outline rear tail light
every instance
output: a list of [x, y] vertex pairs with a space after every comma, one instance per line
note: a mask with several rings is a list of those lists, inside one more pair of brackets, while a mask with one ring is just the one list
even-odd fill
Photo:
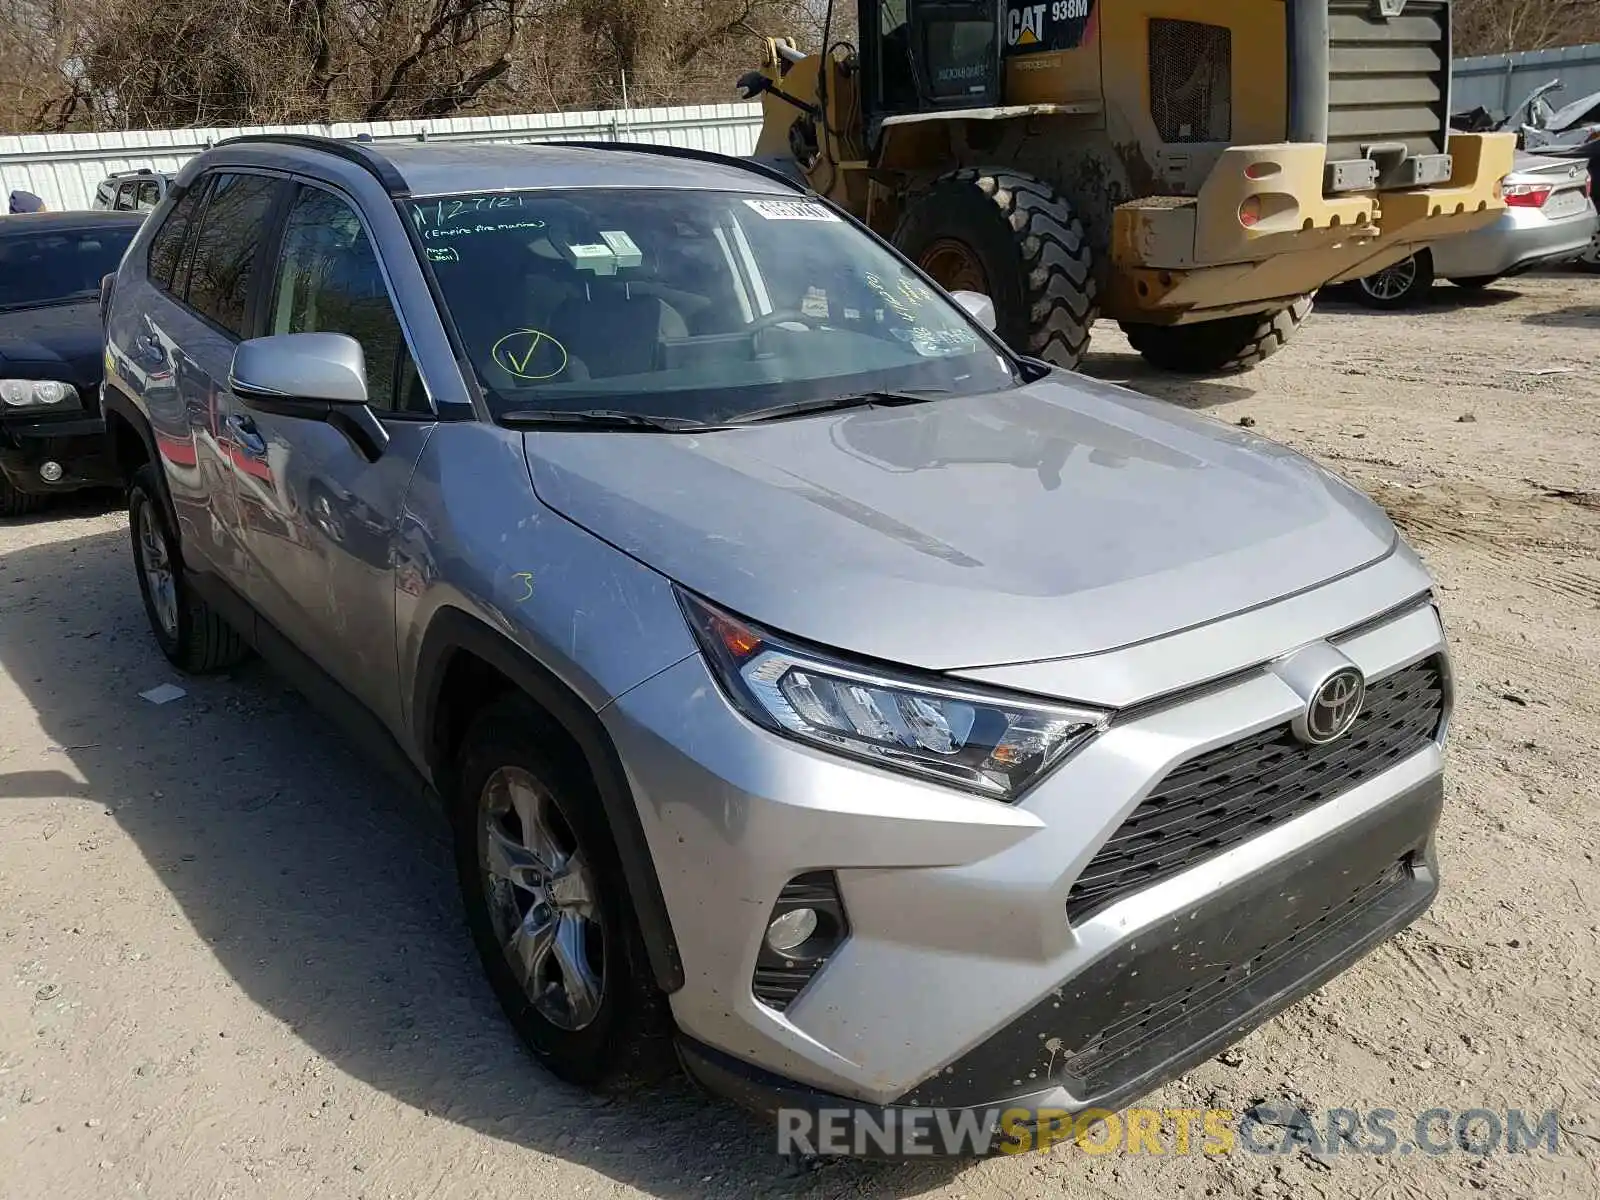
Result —
[[1504, 199], [1508, 205], [1521, 207], [1538, 208], [1542, 207], [1554, 189], [1548, 185], [1522, 184], [1509, 184], [1504, 189]]

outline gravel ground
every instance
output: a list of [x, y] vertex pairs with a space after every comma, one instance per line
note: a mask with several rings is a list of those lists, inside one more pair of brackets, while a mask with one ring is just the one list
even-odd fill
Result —
[[1508, 1156], [1092, 1155], [1075, 1148], [975, 1164], [794, 1163], [774, 1156], [766, 1131], [681, 1085], [608, 1105], [552, 1082], [519, 1051], [482, 980], [461, 926], [442, 829], [418, 802], [398, 795], [264, 668], [185, 685], [186, 698], [156, 707], [137, 693], [174, 678], [148, 637], [131, 575], [124, 516], [89, 499], [0, 533], [0, 1197], [503, 1197], [515, 1194], [637, 1197], [1339, 1197], [1600, 1195], [1600, 1036], [1596, 1032], [1600, 894], [1592, 787], [1600, 765], [1600, 278], [1551, 275], [1471, 294], [1442, 286], [1428, 311], [1393, 317], [1325, 303], [1289, 349], [1250, 376], [1188, 383], [1145, 373], [1112, 328], [1098, 333], [1092, 369], [1308, 451], [1371, 491], [1403, 525], [1439, 577], [1460, 680], [1441, 842], [1445, 891], [1422, 922], [1231, 1051], [1151, 1098], [1154, 1105], [1237, 1108], [1285, 1097], [1313, 1108], [1561, 1109], [1561, 1153]]

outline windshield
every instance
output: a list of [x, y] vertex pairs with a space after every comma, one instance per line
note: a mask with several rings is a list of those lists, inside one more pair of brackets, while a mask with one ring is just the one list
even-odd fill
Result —
[[526, 410], [573, 412], [595, 410], [714, 423], [780, 406], [873, 392], [969, 394], [1013, 386], [1013, 367], [984, 338], [967, 314], [932, 290], [881, 246], [816, 201], [767, 195], [638, 189], [529, 192], [427, 199], [409, 205], [427, 257], [495, 414]]
[[0, 308], [30, 307], [96, 297], [102, 277], [115, 272], [136, 231], [133, 227], [62, 230], [0, 236]]

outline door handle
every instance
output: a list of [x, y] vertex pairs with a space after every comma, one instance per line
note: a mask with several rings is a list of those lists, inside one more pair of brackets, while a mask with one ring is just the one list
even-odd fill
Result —
[[255, 458], [264, 458], [267, 453], [267, 443], [250, 416], [234, 413], [227, 416], [224, 422], [230, 436], [246, 455]]

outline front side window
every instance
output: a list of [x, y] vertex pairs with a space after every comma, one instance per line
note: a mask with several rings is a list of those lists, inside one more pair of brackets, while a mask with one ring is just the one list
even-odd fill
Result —
[[231, 334], [243, 337], [246, 306], [264, 233], [279, 183], [270, 177], [245, 174], [220, 174], [216, 179], [193, 244], [192, 263], [188, 272], [187, 301], [191, 307]]
[[302, 187], [288, 217], [269, 317], [270, 333], [341, 332], [358, 340], [364, 352], [369, 396], [374, 407], [424, 412], [428, 409], [372, 244], [355, 212], [343, 201], [322, 189]]
[[0, 310], [79, 302], [97, 297], [102, 277], [115, 272], [136, 231], [132, 226], [20, 234], [0, 237]]
[[138, 184], [135, 194], [134, 206], [137, 211], [148, 212], [156, 208], [161, 198], [159, 186], [154, 180], [142, 182]]
[[527, 192], [417, 200], [409, 206], [429, 263], [489, 401], [499, 411], [605, 409], [715, 423], [779, 405], [885, 390], [965, 395], [1013, 386], [1013, 370], [963, 312], [936, 292], [878, 242], [815, 201], [796, 197], [719, 192], [631, 189]]

